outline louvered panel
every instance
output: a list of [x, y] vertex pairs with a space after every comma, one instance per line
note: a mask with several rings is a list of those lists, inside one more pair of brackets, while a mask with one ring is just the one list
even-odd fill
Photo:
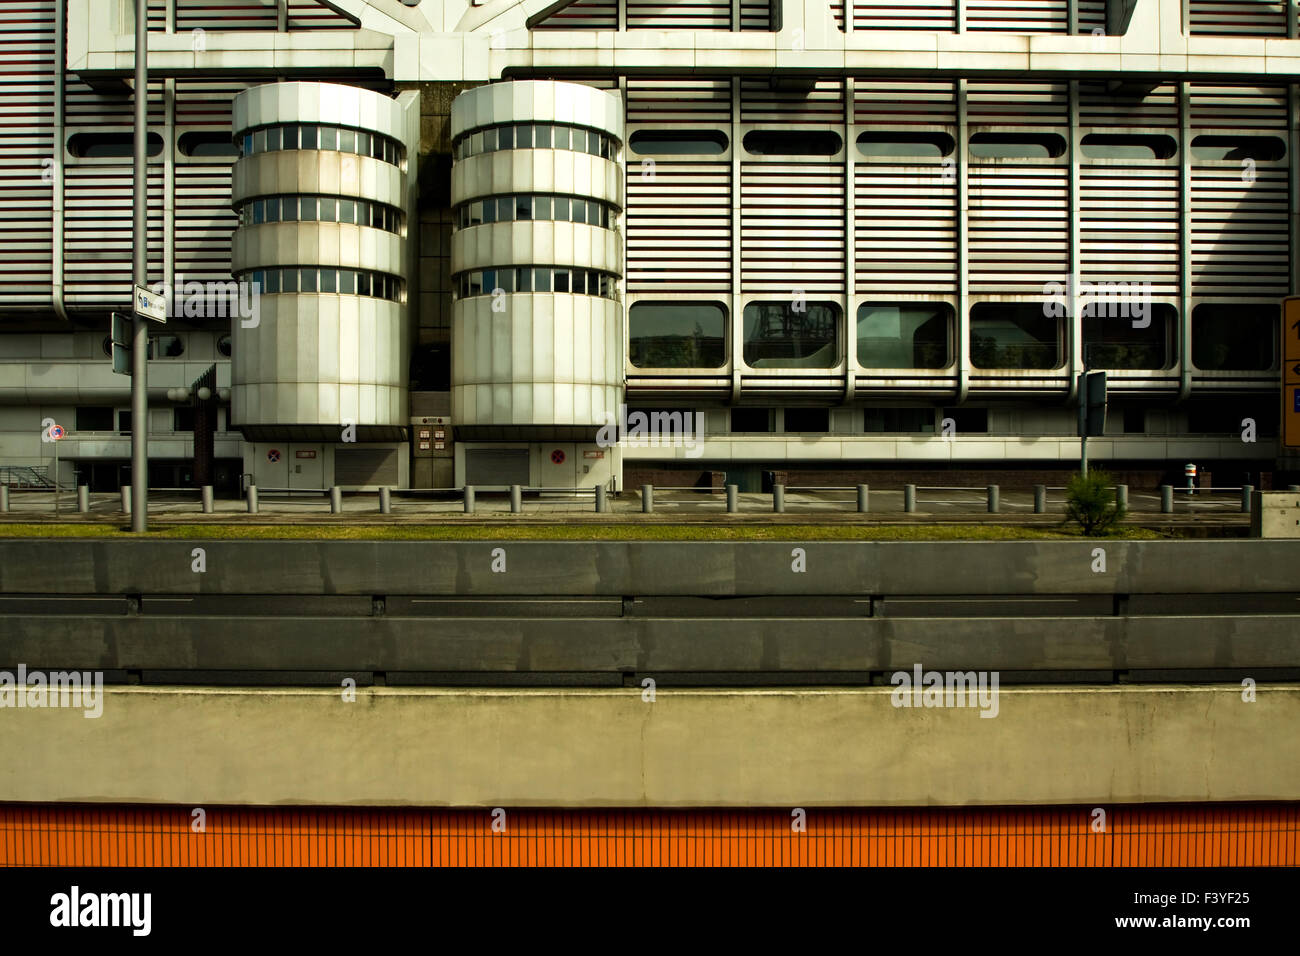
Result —
[[741, 31], [771, 31], [771, 6], [769, 0], [740, 0]]
[[1106, 0], [1077, 0], [1077, 10], [1078, 32], [1082, 34], [1090, 34], [1099, 29], [1104, 35], [1106, 27]]
[[640, 176], [635, 170], [629, 171], [627, 186], [627, 291], [730, 291], [732, 262], [730, 164], [658, 162], [652, 176]]
[[1185, 0], [1190, 6], [1189, 13], [1190, 31], [1192, 35], [1249, 36], [1268, 36], [1287, 37], [1286, 3], [1267, 0]]
[[1285, 169], [1259, 166], [1252, 183], [1238, 163], [1194, 163], [1191, 170], [1192, 188], [1192, 292], [1198, 295], [1223, 295], [1282, 296], [1290, 293], [1288, 271], [1287, 174]]
[[1152, 295], [1178, 295], [1180, 274], [1179, 171], [1175, 166], [1117, 164], [1082, 165], [1080, 173], [1080, 271], [1088, 281], [1126, 281], [1149, 282]]
[[966, 27], [968, 31], [982, 31], [1043, 34], [1044, 33], [1068, 33], [1068, 0], [967, 0], [966, 11]]
[[291, 31], [310, 30], [352, 30], [360, 27], [357, 22], [315, 0], [287, 0], [287, 29]]
[[879, 30], [915, 30], [945, 32], [954, 32], [956, 23], [955, 0], [914, 0], [910, 3], [893, 0], [856, 0], [853, 4], [853, 26], [855, 31]]
[[855, 122], [861, 124], [896, 126], [917, 125], [956, 125], [955, 85], [950, 81], [905, 80], [891, 81], [860, 77], [855, 84], [854, 102]]
[[175, 16], [177, 33], [196, 29], [211, 30], [276, 30], [278, 24], [276, 0], [176, 0]]
[[167, 0], [147, 0], [147, 29], [151, 31], [166, 31]]
[[651, 29], [730, 30], [731, 5], [729, 0], [626, 0], [627, 29]]
[[905, 293], [934, 294], [957, 292], [956, 182], [944, 177], [938, 165], [916, 166], [872, 163], [855, 166], [855, 271], [857, 292], [900, 294]]
[[772, 90], [766, 80], [744, 79], [741, 84], [741, 122], [758, 123], [774, 121], [839, 124], [843, 123], [844, 95], [843, 82], [836, 79], [818, 80], [812, 90], [806, 93], [800, 90]]
[[175, 94], [175, 123], [177, 127], [210, 127], [231, 129], [232, 100], [236, 94], [255, 84], [249, 83], [234, 83], [230, 81], [177, 80]]
[[[67, 304], [83, 308], [101, 308], [119, 306], [129, 299], [132, 280], [132, 170], [130, 165], [69, 166], [66, 172], [65, 275]], [[151, 162], [148, 173], [148, 211], [149, 279], [150, 283], [162, 280], [163, 250], [163, 165], [159, 162]]]
[[1068, 92], [1066, 83], [1008, 83], [1004, 81], [971, 81], [967, 86], [969, 122], [973, 124], [1020, 126], [1068, 126]]
[[1208, 84], [1193, 84], [1190, 91], [1190, 107], [1191, 125], [1198, 128], [1259, 129], [1272, 129], [1284, 136], [1287, 125], [1286, 91], [1284, 87], [1213, 86]]
[[201, 165], [177, 165], [175, 173], [174, 265], [178, 280], [182, 275], [186, 281], [229, 281], [231, 237], [238, 220], [230, 207], [231, 195], [231, 166]]
[[616, 30], [618, 16], [617, 3], [613, 0], [578, 0], [553, 14], [535, 25], [532, 29], [553, 30]]
[[1080, 82], [1080, 124], [1085, 127], [1128, 127], [1176, 129], [1179, 125], [1179, 111], [1176, 85], [1168, 84], [1159, 87], [1144, 96], [1114, 94], [1107, 91], [1105, 82]]
[[844, 4], [843, 0], [830, 0], [830, 6], [832, 14], [837, 25], [841, 32], [845, 32], [844, 17]]
[[0, 310], [49, 301], [52, 286], [53, 162], [62, 160], [62, 146], [55, 144], [53, 132], [54, 87], [55, 4], [50, 0], [0, 0], [0, 239], [5, 253], [0, 258]]
[[678, 125], [697, 122], [716, 124], [729, 124], [731, 109], [730, 81], [726, 79], [700, 78], [671, 78], [665, 79], [629, 77], [627, 83], [627, 121], [640, 123], [663, 122]]
[[1046, 281], [1062, 281], [1068, 270], [1068, 168], [1061, 166], [1017, 166], [1009, 163], [973, 164], [969, 171], [969, 277], [971, 293], [1012, 293], [1041, 295]]
[[843, 292], [845, 283], [845, 195], [843, 166], [821, 163], [785, 164], [776, 163], [744, 163], [741, 169], [742, 291], [790, 294], [799, 288], [807, 292]]
[[[65, 121], [69, 135], [84, 129], [97, 129], [107, 127], [134, 127], [134, 106], [130, 92], [120, 93], [99, 93], [69, 73], [65, 88]], [[165, 121], [163, 106], [163, 82], [151, 80], [149, 84], [148, 123], [152, 132], [159, 132]]]

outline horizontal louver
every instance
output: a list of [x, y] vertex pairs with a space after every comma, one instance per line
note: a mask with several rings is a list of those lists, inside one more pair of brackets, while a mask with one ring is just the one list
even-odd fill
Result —
[[358, 28], [358, 23], [344, 15], [315, 0], [287, 0], [287, 28], [292, 31], [299, 30], [349, 30]]
[[1190, 91], [1190, 121], [1192, 126], [1200, 128], [1253, 129], [1271, 129], [1284, 137], [1287, 126], [1287, 96], [1285, 87], [1214, 86], [1207, 84], [1192, 84]]
[[1190, 5], [1189, 11], [1190, 31], [1192, 35], [1226, 35], [1287, 37], [1286, 3], [1267, 0], [1183, 0]]
[[844, 175], [842, 166], [822, 163], [746, 163], [741, 166], [742, 190], [742, 283], [745, 291], [788, 294], [801, 289], [807, 292], [843, 292], [845, 281]]
[[1275, 297], [1289, 294], [1288, 265], [1287, 178], [1286, 169], [1260, 167], [1253, 171], [1253, 182], [1236, 163], [1210, 165], [1192, 162], [1192, 293], [1198, 295], [1241, 295]]
[[[228, 281], [230, 277], [230, 241], [238, 220], [231, 208], [231, 175], [232, 158], [200, 163], [191, 161], [178, 163], [175, 172], [174, 270], [187, 281]], [[229, 133], [231, 125], [231, 100], [247, 85], [215, 82], [177, 81], [175, 102], [177, 128], [202, 129]]]
[[969, 171], [969, 292], [1041, 295], [1046, 281], [1063, 281], [1068, 269], [1068, 168], [1063, 166], [1035, 165], [1016, 166], [1009, 163], [973, 164]]
[[176, 0], [175, 19], [177, 33], [196, 29], [229, 31], [234, 30], [276, 30], [278, 22], [277, 5], [275, 0]]
[[898, 0], [857, 0], [853, 4], [853, 26], [855, 31], [876, 30], [914, 30], [950, 32], [955, 30], [955, 0], [915, 0], [909, 3]]
[[771, 5], [769, 0], [740, 0], [741, 29], [745, 31], [771, 31]]
[[1091, 34], [1098, 30], [1104, 35], [1106, 31], [1106, 0], [1077, 0], [1077, 10], [1078, 32], [1082, 34]]
[[730, 163], [693, 163], [657, 162], [652, 171], [633, 161], [628, 167], [626, 228], [627, 244], [627, 291], [731, 291], [731, 214]]
[[856, 166], [855, 274], [858, 293], [938, 295], [957, 291], [956, 180], [939, 165], [919, 166], [869, 163]]
[[730, 30], [731, 5], [730, 0], [626, 0], [627, 29], [657, 29]]
[[1066, 126], [1068, 122], [1068, 91], [1066, 83], [1019, 83], [972, 81], [968, 83], [968, 109], [969, 121], [972, 125], [981, 124], [1013, 126]]
[[730, 124], [731, 101], [729, 80], [712, 78], [690, 79], [677, 78], [665, 79], [629, 77], [627, 83], [627, 118], [629, 123], [671, 123], [676, 126], [693, 123], [710, 123], [725, 126]]
[[618, 6], [616, 0], [575, 0], [575, 2], [557, 11], [535, 25], [532, 29], [551, 30], [617, 30]]
[[[133, 179], [131, 165], [96, 165], [67, 168], [65, 188], [65, 279], [67, 304], [72, 307], [93, 308], [124, 304], [129, 301], [132, 278]], [[163, 164], [150, 162], [148, 173], [148, 212], [149, 282], [161, 281], [163, 269]]]
[[878, 125], [893, 126], [925, 125], [953, 126], [956, 122], [956, 107], [954, 83], [950, 81], [905, 80], [887, 81], [870, 78], [860, 78], [855, 83], [854, 104], [856, 124], [872, 126]]
[[966, 30], [1019, 33], [1068, 33], [1068, 7], [1067, 0], [966, 0]]
[[1173, 84], [1166, 84], [1144, 95], [1129, 95], [1108, 92], [1105, 82], [1083, 81], [1079, 85], [1080, 123], [1082, 127], [1135, 127], [1141, 129], [1165, 128], [1176, 134], [1179, 123], [1179, 111], [1177, 89]]
[[1151, 295], [1177, 295], [1179, 291], [1179, 171], [1176, 166], [1119, 164], [1084, 164], [1080, 171], [1080, 269], [1084, 278], [1093, 282], [1149, 282]]
[[744, 79], [741, 83], [741, 121], [747, 123], [763, 123], [775, 121], [810, 123], [842, 124], [844, 115], [843, 83], [838, 80], [817, 80], [812, 89], [773, 90], [767, 80]]

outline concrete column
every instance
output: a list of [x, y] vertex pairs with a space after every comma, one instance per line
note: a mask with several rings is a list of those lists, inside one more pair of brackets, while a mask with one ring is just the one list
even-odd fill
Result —
[[89, 512], [89, 499], [88, 486], [84, 485], [79, 485], [77, 489], [77, 507], [78, 513], [85, 514]]
[[8, 513], [10, 510], [9, 489], [8, 485], [0, 485], [0, 513]]
[[465, 485], [463, 492], [464, 508], [464, 513], [472, 515], [475, 511], [475, 503], [476, 499], [474, 486]]
[[642, 508], [642, 513], [653, 513], [654, 508], [653, 493], [653, 484], [646, 484], [641, 486]]
[[330, 511], [333, 515], [342, 513], [342, 499], [341, 488], [336, 485], [331, 487], [329, 492], [330, 504]]
[[1252, 495], [1254, 491], [1254, 486], [1250, 485], [1244, 485], [1241, 490], [1241, 512], [1246, 513], [1251, 513], [1251, 507]]
[[857, 509], [858, 513], [867, 513], [869, 510], [869, 484], [857, 484]]
[[203, 485], [201, 488], [201, 501], [202, 513], [206, 514], [210, 514], [214, 512], [214, 490], [212, 485]]
[[726, 487], [726, 503], [727, 513], [738, 513], [738, 486], [734, 484], [728, 484]]
[[773, 484], [773, 513], [785, 513], [785, 487], [781, 484]]
[[595, 500], [595, 513], [608, 513], [607, 490], [604, 485], [598, 484], [594, 486]]
[[1173, 485], [1165, 484], [1161, 486], [1161, 514], [1169, 514], [1173, 513]]
[[1000, 489], [998, 485], [994, 484], [987, 486], [987, 509], [988, 513], [998, 513], [1000, 508]]
[[518, 514], [522, 512], [522, 487], [519, 485], [510, 485], [510, 511], [514, 514]]
[[120, 489], [121, 505], [121, 510], [123, 514], [131, 514], [131, 486], [127, 485], [123, 485]]
[[379, 509], [381, 514], [391, 514], [391, 489], [386, 486], [382, 486], [379, 490]]
[[913, 484], [908, 484], [904, 486], [904, 510], [907, 514], [916, 512], [916, 486]]
[[1117, 506], [1127, 511], [1128, 507], [1129, 489], [1127, 484], [1117, 484], [1115, 490], [1115, 498]]
[[1046, 513], [1046, 486], [1041, 484], [1036, 484], [1033, 486], [1034, 498], [1034, 514], [1042, 514]]

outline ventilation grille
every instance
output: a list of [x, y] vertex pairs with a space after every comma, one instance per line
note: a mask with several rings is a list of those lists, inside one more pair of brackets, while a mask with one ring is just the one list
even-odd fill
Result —
[[967, 85], [969, 123], [974, 124], [1004, 125], [1020, 127], [1033, 126], [1068, 126], [1068, 89], [1065, 83], [1036, 83], [972, 82]]
[[612, 0], [577, 0], [568, 6], [557, 11], [535, 25], [532, 29], [567, 30], [617, 30], [618, 4]]
[[863, 125], [905, 126], [910, 125], [953, 126], [957, 123], [954, 84], [949, 81], [885, 81], [863, 78], [855, 83], [854, 104], [856, 123]]
[[966, 11], [966, 26], [968, 31], [980, 31], [1039, 34], [1068, 32], [1068, 0], [967, 0]]
[[631, 0], [626, 0], [627, 29], [650, 29], [731, 30], [731, 0]]
[[1192, 191], [1192, 292], [1196, 295], [1239, 295], [1275, 297], [1289, 295], [1288, 260], [1287, 169], [1257, 166], [1252, 183], [1238, 164], [1196, 164], [1194, 160], [1191, 171]]
[[1177, 88], [1172, 85], [1162, 86], [1143, 97], [1109, 93], [1104, 82], [1081, 82], [1080, 87], [1080, 124], [1085, 127], [1119, 127], [1164, 128], [1176, 131], [1179, 124]]
[[1090, 34], [1099, 29], [1104, 35], [1106, 28], [1106, 10], [1107, 0], [1076, 0], [1077, 8], [1078, 32], [1082, 34]]
[[942, 165], [912, 166], [873, 163], [856, 166], [855, 272], [858, 293], [923, 294], [955, 293], [957, 289], [956, 177], [944, 177]]
[[181, 32], [197, 29], [210, 30], [276, 30], [278, 24], [276, 3], [272, 0], [184, 0], [176, 0], [176, 31]]
[[1041, 295], [1046, 281], [1063, 281], [1068, 269], [1068, 168], [1061, 166], [1025, 166], [978, 164], [969, 169], [969, 291], [973, 293], [1003, 293]]
[[[96, 307], [127, 302], [132, 281], [132, 169], [128, 164], [67, 167], [65, 189], [65, 285], [68, 304], [73, 306]], [[148, 204], [149, 282], [161, 281], [163, 273], [163, 164], [157, 160], [148, 164]]]
[[673, 123], [674, 127], [697, 122], [729, 125], [731, 116], [730, 81], [725, 79], [658, 79], [629, 77], [627, 83], [627, 119], [629, 123]]
[[741, 84], [741, 121], [746, 123], [787, 122], [843, 124], [844, 102], [843, 83], [838, 80], [818, 80], [811, 91], [793, 90], [772, 90], [766, 80], [744, 79]]
[[1190, 6], [1189, 12], [1190, 30], [1191, 35], [1238, 35], [1287, 37], [1286, 3], [1266, 0], [1185, 0]]
[[845, 282], [845, 247], [844, 224], [845, 193], [843, 166], [819, 163], [813, 164], [746, 163], [742, 165], [742, 281], [745, 291], [789, 293], [799, 288], [807, 292], [843, 292]]
[[1240, 129], [1272, 129], [1285, 138], [1287, 125], [1287, 98], [1285, 87], [1216, 86], [1193, 84], [1190, 91], [1190, 123], [1193, 127]]
[[771, 31], [770, 4], [767, 0], [740, 0], [741, 31]]
[[1128, 164], [1082, 165], [1080, 173], [1080, 270], [1089, 281], [1149, 281], [1152, 295], [1177, 295], [1179, 291], [1179, 172], [1178, 167]]
[[709, 163], [697, 164], [658, 162], [652, 176], [642, 176], [635, 163], [629, 165], [627, 189], [627, 291], [730, 291], [732, 261], [730, 163]]
[[855, 31], [880, 30], [912, 30], [946, 32], [954, 32], [956, 24], [955, 0], [914, 0], [910, 3], [884, 0], [857, 0], [853, 4], [853, 26]]

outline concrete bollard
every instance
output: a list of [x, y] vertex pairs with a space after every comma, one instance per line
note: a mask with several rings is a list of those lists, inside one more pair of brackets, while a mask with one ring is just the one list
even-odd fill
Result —
[[1047, 490], [1045, 485], [1039, 484], [1033, 485], [1034, 500], [1034, 514], [1042, 514], [1046, 513], [1046, 500]]
[[123, 514], [131, 514], [131, 485], [123, 485], [120, 489], [121, 510]]
[[994, 484], [987, 486], [987, 509], [988, 513], [998, 513], [1000, 508], [1000, 489], [998, 485]]
[[1128, 510], [1129, 498], [1129, 489], [1127, 484], [1117, 484], [1115, 488], [1115, 500], [1117, 507], [1126, 511]]
[[916, 510], [916, 485], [907, 483], [904, 487], [904, 509], [905, 513], [914, 513]]
[[257, 489], [255, 484], [249, 484], [246, 495], [247, 513], [258, 513], [259, 506]]
[[0, 513], [8, 513], [10, 509], [9, 490], [8, 485], [0, 485]]
[[78, 513], [85, 514], [89, 512], [89, 495], [88, 486], [84, 485], [79, 485], [77, 489], [77, 507]]
[[1241, 490], [1241, 513], [1251, 513], [1251, 508], [1252, 497], [1254, 490], [1254, 485], [1244, 485]]
[[726, 485], [726, 505], [727, 513], [738, 513], [738, 486], [733, 484]]
[[783, 484], [774, 484], [772, 492], [773, 496], [773, 513], [782, 514], [785, 512], [785, 488]]
[[511, 513], [518, 514], [522, 512], [522, 486], [518, 485], [510, 485], [510, 509]]
[[474, 486], [465, 485], [463, 491], [464, 509], [464, 513], [471, 514], [475, 513], [476, 497]]
[[653, 513], [654, 508], [653, 491], [653, 484], [646, 484], [641, 486], [642, 508], [642, 513]]
[[379, 488], [379, 510], [381, 514], [391, 514], [391, 489], [385, 485]]
[[1173, 486], [1168, 484], [1164, 484], [1160, 486], [1161, 496], [1161, 514], [1169, 514], [1173, 513]]
[[857, 484], [857, 513], [868, 513], [869, 509], [869, 484]]
[[201, 488], [201, 509], [203, 514], [212, 514], [214, 511], [214, 490], [212, 485], [203, 485]]
[[330, 509], [330, 514], [338, 514], [342, 513], [342, 494], [340, 486], [331, 486], [329, 493]]
[[595, 500], [595, 509], [596, 513], [608, 513], [607, 488], [603, 485], [599, 484], [594, 486]]

